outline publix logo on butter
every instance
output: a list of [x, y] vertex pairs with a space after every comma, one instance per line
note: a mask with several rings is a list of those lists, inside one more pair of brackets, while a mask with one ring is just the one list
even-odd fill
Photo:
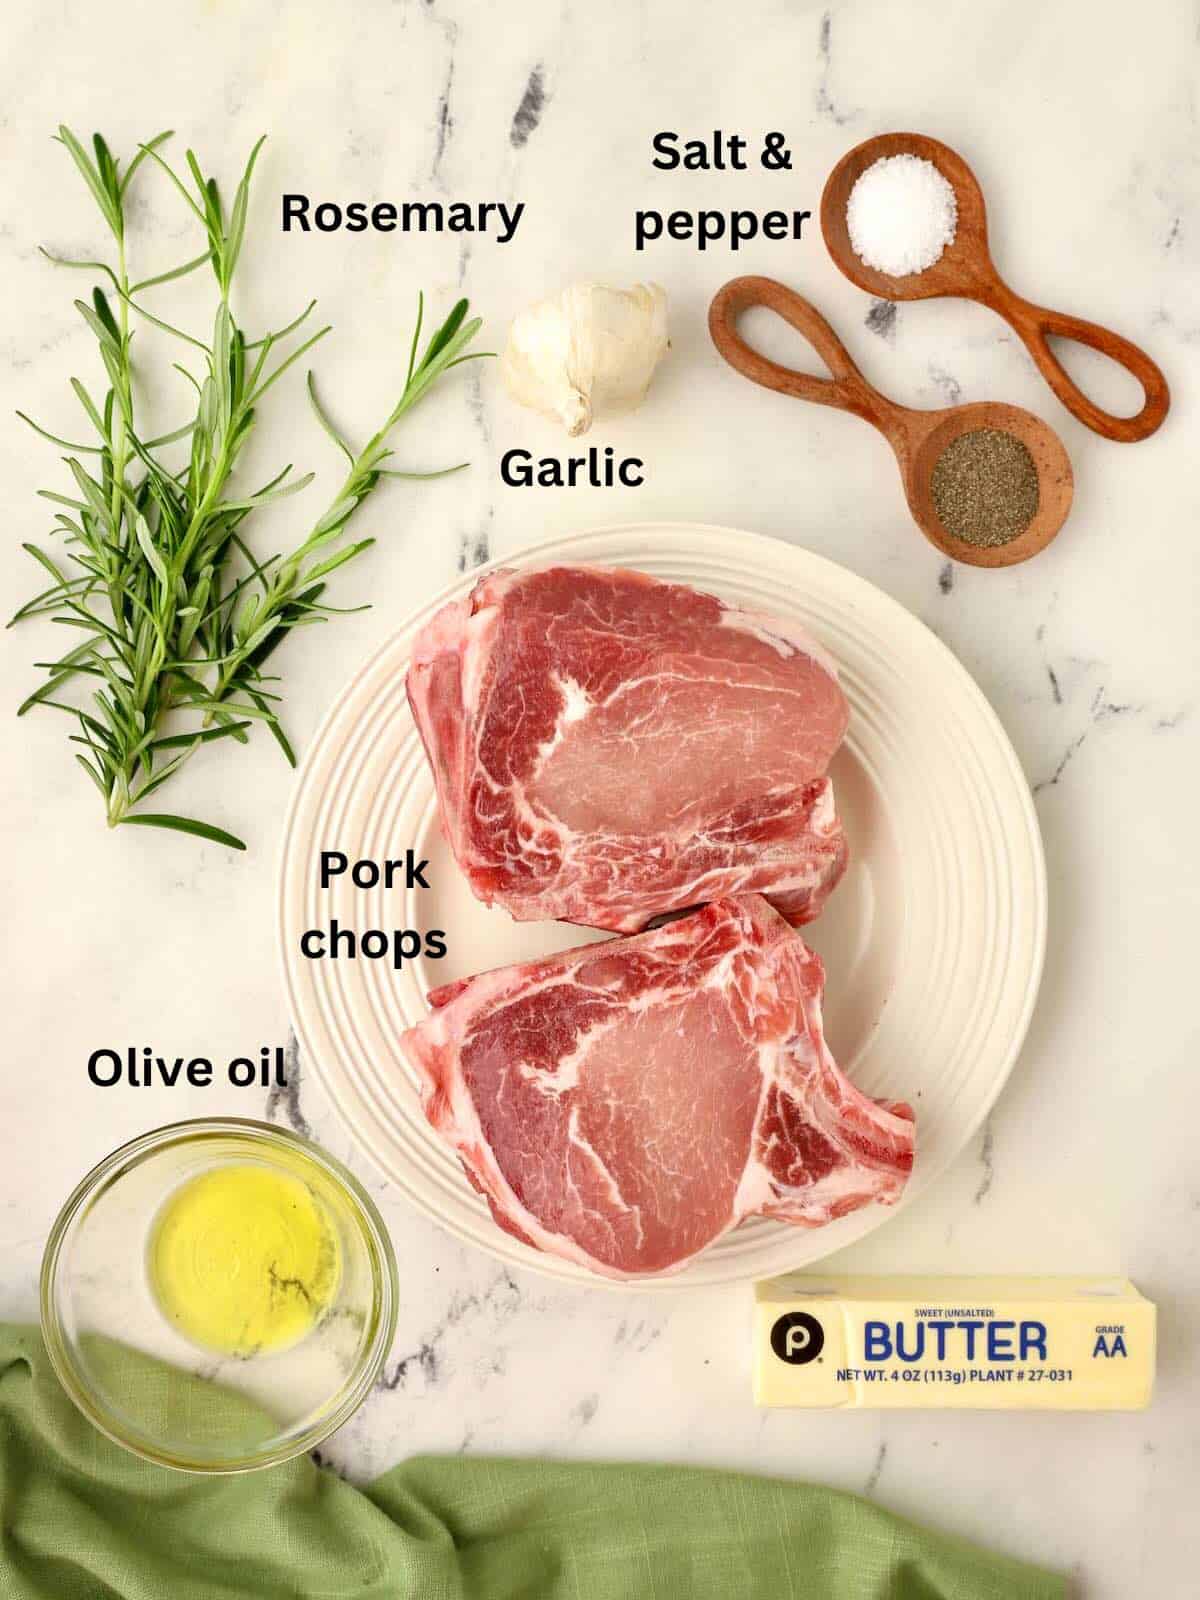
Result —
[[819, 1320], [806, 1311], [787, 1311], [771, 1327], [770, 1342], [774, 1354], [789, 1365], [804, 1365], [819, 1358], [824, 1346], [824, 1330]]
[[1043, 1409], [1138, 1409], [1150, 1403], [1155, 1361], [1155, 1308], [1125, 1279], [1018, 1277], [961, 1278], [871, 1277], [827, 1278], [798, 1274], [756, 1287], [754, 1384], [756, 1403], [766, 1406], [909, 1408], [938, 1406]]

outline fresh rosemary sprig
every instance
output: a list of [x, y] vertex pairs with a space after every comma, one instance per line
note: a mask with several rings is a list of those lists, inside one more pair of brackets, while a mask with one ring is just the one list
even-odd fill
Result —
[[[460, 300], [417, 360], [423, 316], [421, 298], [404, 389], [387, 420], [359, 451], [330, 422], [308, 374], [308, 392], [317, 419], [348, 460], [346, 480], [296, 549], [260, 561], [247, 542], [247, 521], [257, 509], [306, 488], [313, 474], [294, 477], [290, 463], [252, 493], [234, 486], [235, 472], [265, 395], [330, 329], [323, 327], [294, 343], [316, 302], [283, 328], [249, 341], [237, 321], [230, 298], [245, 236], [251, 180], [262, 141], [254, 146], [227, 212], [217, 184], [188, 150], [186, 180], [161, 155], [167, 132], [141, 146], [124, 171], [98, 133], [89, 152], [65, 126], [58, 133], [92, 195], [115, 243], [115, 262], [62, 262], [101, 274], [103, 282], [75, 306], [95, 337], [108, 384], [100, 401], [75, 377], [70, 383], [97, 442], [73, 444], [18, 413], [37, 432], [65, 450], [72, 492], [40, 491], [59, 508], [54, 527], [64, 550], [59, 561], [31, 542], [23, 546], [54, 580], [11, 619], [43, 616], [84, 633], [84, 640], [53, 661], [35, 663], [48, 678], [19, 707], [49, 706], [73, 717], [77, 760], [103, 795], [108, 825], [139, 824], [183, 831], [244, 850], [242, 840], [201, 820], [140, 809], [204, 745], [225, 737], [244, 744], [253, 722], [265, 723], [292, 764], [295, 760], [262, 666], [292, 629], [323, 620], [337, 609], [322, 601], [327, 576], [374, 544], [373, 538], [338, 544], [350, 518], [384, 477], [437, 477], [443, 473], [405, 473], [389, 468], [391, 431], [446, 371], [481, 354], [467, 351], [481, 324]], [[204, 251], [170, 270], [131, 283], [126, 254], [126, 200], [133, 175], [148, 162], [165, 174], [204, 231]], [[184, 344], [201, 358], [199, 374], [173, 362], [193, 392], [191, 419], [162, 435], [146, 437], [135, 406], [132, 318]], [[209, 342], [173, 326], [144, 303], [145, 292], [210, 265], [218, 293]], [[187, 440], [186, 460], [171, 465], [170, 448]], [[83, 706], [60, 697], [81, 688], [91, 692]]]

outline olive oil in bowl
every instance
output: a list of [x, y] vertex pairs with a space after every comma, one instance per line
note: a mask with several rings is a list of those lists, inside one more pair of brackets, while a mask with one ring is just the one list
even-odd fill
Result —
[[317, 1194], [298, 1177], [258, 1164], [233, 1163], [213, 1168], [190, 1178], [166, 1199], [152, 1227], [147, 1256], [150, 1285], [162, 1313], [184, 1338], [212, 1353], [246, 1359], [291, 1348], [311, 1332], [336, 1297], [341, 1273], [340, 1248], [335, 1227]]
[[375, 1382], [395, 1330], [397, 1286], [394, 1258], [382, 1218], [358, 1180], [316, 1144], [268, 1124], [226, 1117], [181, 1123], [153, 1131], [116, 1150], [87, 1175], [66, 1202], [48, 1240], [42, 1275], [42, 1325], [48, 1352], [61, 1382], [81, 1411], [108, 1436], [151, 1461], [195, 1472], [237, 1472], [272, 1465], [312, 1449], [352, 1414]]

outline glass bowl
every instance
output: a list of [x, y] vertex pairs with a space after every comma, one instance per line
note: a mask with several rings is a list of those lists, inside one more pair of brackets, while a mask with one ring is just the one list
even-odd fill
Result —
[[[350, 1417], [374, 1384], [392, 1340], [396, 1323], [397, 1279], [392, 1247], [376, 1207], [353, 1175], [311, 1142], [268, 1124], [229, 1117], [182, 1122], [142, 1135], [113, 1152], [84, 1178], [61, 1210], [48, 1239], [41, 1274], [42, 1333], [58, 1378], [81, 1411], [107, 1436], [148, 1460], [194, 1473], [233, 1473], [270, 1466], [313, 1448]], [[151, 1284], [147, 1261], [155, 1225], [169, 1196], [205, 1172], [232, 1164], [254, 1167], [303, 1184], [333, 1239], [341, 1271], [307, 1334], [288, 1347], [230, 1355], [203, 1348], [184, 1337], [168, 1319]]]

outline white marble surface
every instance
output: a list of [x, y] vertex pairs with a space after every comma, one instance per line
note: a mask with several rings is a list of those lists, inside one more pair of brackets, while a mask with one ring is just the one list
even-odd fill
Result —
[[[716, 1463], [834, 1483], [1018, 1556], [1070, 1569], [1095, 1600], [1195, 1593], [1199, 1278], [1194, 1037], [1197, 525], [1194, 429], [1200, 342], [1196, 15], [1173, 0], [1125, 6], [1068, 3], [749, 0], [737, 8], [534, 0], [512, 9], [438, 0], [282, 3], [16, 0], [5, 10], [0, 139], [6, 182], [0, 348], [5, 400], [63, 427], [70, 373], [94, 375], [94, 350], [69, 305], [81, 283], [43, 263], [35, 246], [88, 252], [101, 242], [52, 128], [103, 129], [119, 151], [169, 125], [227, 175], [256, 135], [267, 130], [241, 303], [247, 322], [296, 309], [311, 292], [336, 328], [316, 364], [336, 412], [362, 434], [391, 402], [417, 288], [443, 306], [462, 284], [498, 339], [521, 303], [578, 275], [658, 278], [672, 296], [674, 349], [644, 412], [595, 436], [648, 462], [642, 490], [533, 492], [502, 487], [496, 465], [504, 448], [560, 449], [550, 425], [513, 411], [486, 370], [450, 384], [405, 431], [404, 460], [426, 467], [469, 456], [472, 470], [447, 482], [390, 485], [361, 518], [380, 546], [338, 579], [338, 598], [376, 605], [287, 648], [288, 724], [302, 748], [334, 690], [402, 615], [465, 566], [541, 535], [623, 519], [688, 518], [744, 526], [809, 546], [876, 582], [931, 624], [978, 678], [1009, 730], [1036, 792], [1051, 873], [1051, 945], [1042, 998], [1022, 1060], [984, 1134], [940, 1183], [837, 1265], [874, 1270], [1125, 1270], [1160, 1304], [1161, 1358], [1157, 1402], [1144, 1416], [757, 1414], [747, 1395], [747, 1290], [673, 1296], [574, 1290], [501, 1272], [410, 1212], [359, 1162], [391, 1225], [404, 1281], [399, 1331], [385, 1383], [325, 1453], [359, 1479], [416, 1450], [517, 1451]], [[41, 1244], [58, 1204], [87, 1166], [128, 1135], [187, 1114], [267, 1112], [356, 1160], [302, 1063], [292, 1095], [89, 1087], [85, 1057], [104, 1042], [227, 1056], [287, 1037], [273, 939], [274, 849], [292, 779], [268, 739], [195, 762], [183, 785], [191, 810], [249, 832], [247, 857], [150, 831], [107, 833], [54, 718], [3, 719], [6, 1058], [0, 1089], [0, 1314], [31, 1316]], [[1005, 327], [980, 307], [938, 301], [883, 315], [833, 269], [818, 238], [699, 253], [685, 242], [633, 253], [636, 206], [816, 207], [825, 173], [845, 148], [872, 132], [908, 125], [947, 139], [973, 163], [990, 201], [996, 258], [1018, 288], [1143, 340], [1170, 376], [1175, 409], [1159, 436], [1130, 448], [1095, 439], [1061, 410]], [[857, 420], [755, 391], [718, 363], [702, 320], [714, 287], [738, 270], [779, 275], [817, 299], [880, 387], [912, 405], [994, 397], [1031, 406], [1060, 429], [1077, 469], [1076, 511], [1060, 540], [1032, 565], [996, 575], [946, 567], [909, 526], [886, 445]], [[281, 188], [333, 199], [522, 199], [528, 210], [514, 243], [392, 235], [280, 237], [275, 214]], [[649, 167], [649, 136], [665, 126], [698, 135], [715, 128], [790, 136], [794, 172], [665, 175]], [[29, 593], [35, 575], [17, 545], [46, 527], [33, 490], [55, 476], [54, 455], [10, 423], [0, 436], [9, 518], [0, 560], [7, 608]], [[256, 446], [256, 459], [313, 462], [328, 490], [336, 465], [292, 389]], [[180, 209], [158, 184], [144, 186], [135, 250], [152, 226], [156, 262], [186, 246]], [[5, 696], [14, 704], [57, 630], [33, 624], [3, 635]], [[1125, 384], [1082, 361], [1098, 396], [1120, 403]]]

